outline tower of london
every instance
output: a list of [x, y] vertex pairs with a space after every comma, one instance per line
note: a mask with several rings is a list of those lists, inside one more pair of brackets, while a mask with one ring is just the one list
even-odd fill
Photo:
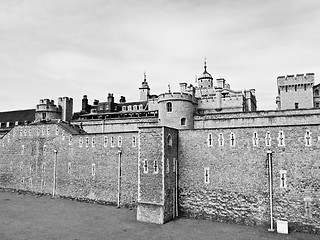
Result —
[[52, 99], [41, 99], [34, 109], [0, 113], [1, 128], [0, 151], [0, 188], [47, 194], [74, 199], [88, 199], [100, 203], [136, 207], [138, 221], [162, 224], [181, 216], [252, 225], [276, 225], [280, 222], [286, 222], [291, 230], [320, 233], [320, 108], [319, 84], [315, 86], [315, 77], [313, 73], [281, 76], [273, 81], [277, 85], [276, 110], [258, 111], [255, 89], [234, 90], [224, 78], [214, 79], [205, 65], [194, 85], [181, 81], [179, 92], [168, 91], [160, 94], [153, 93], [152, 82], [144, 73], [141, 85], [137, 87], [137, 101], [128, 102], [124, 95], [116, 102], [113, 93], [108, 93], [105, 100], [94, 99], [91, 104], [87, 95], [82, 98], [81, 109], [74, 111], [72, 97], [59, 97], [56, 105]]

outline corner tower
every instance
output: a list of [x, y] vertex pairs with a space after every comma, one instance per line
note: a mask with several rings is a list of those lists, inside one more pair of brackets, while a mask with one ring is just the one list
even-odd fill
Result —
[[195, 110], [196, 100], [195, 96], [187, 93], [165, 93], [158, 96], [159, 115], [160, 125], [170, 127], [177, 129], [193, 129], [194, 125], [194, 118], [193, 120]]
[[302, 74], [297, 74], [295, 77], [294, 75], [280, 76], [277, 78], [278, 94], [276, 101], [278, 110], [294, 109], [307, 108], [313, 108], [313, 93], [314, 77], [314, 73], [307, 73], [306, 75]]

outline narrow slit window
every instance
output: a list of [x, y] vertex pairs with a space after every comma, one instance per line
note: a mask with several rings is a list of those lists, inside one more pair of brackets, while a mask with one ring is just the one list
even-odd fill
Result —
[[230, 146], [234, 147], [236, 143], [235, 136], [234, 132], [233, 134], [232, 132], [230, 135]]
[[305, 205], [305, 217], [311, 218], [312, 216], [312, 207], [311, 205], [312, 199], [308, 197], [306, 197], [305, 199], [304, 197]]
[[86, 137], [86, 147], [89, 147], [89, 137]]
[[212, 147], [213, 145], [213, 140], [212, 135], [213, 134], [209, 133], [207, 139], [207, 141], [208, 147]]
[[114, 137], [111, 137], [111, 142], [110, 140], [111, 144], [112, 149], [114, 146]]
[[92, 166], [92, 170], [91, 168], [92, 172], [92, 176], [95, 176], [96, 174], [96, 164], [93, 163]]
[[167, 112], [172, 112], [172, 104], [173, 103], [169, 102], [166, 104]]
[[278, 146], [285, 146], [285, 136], [283, 132], [284, 131], [279, 131], [278, 138]]
[[47, 134], [49, 137], [50, 133], [50, 129], [51, 128], [47, 127]]
[[120, 135], [118, 138], [118, 147], [121, 147], [122, 145], [122, 137]]
[[205, 168], [204, 169], [204, 182], [205, 184], [209, 184], [210, 180], [209, 172], [209, 168], [207, 167]]
[[56, 128], [56, 135], [59, 135], [59, 130], [57, 125]]
[[95, 147], [95, 137], [92, 137], [92, 147]]
[[108, 143], [108, 137], [106, 135], [104, 138], [104, 147], [107, 147]]
[[280, 188], [287, 188], [287, 171], [285, 170], [280, 170]]
[[136, 147], [136, 136], [133, 136], [132, 139], [132, 147]]
[[177, 166], [176, 162], [176, 158], [173, 158], [173, 165], [172, 169], [173, 167], [173, 172], [177, 171], [176, 170], [176, 164]]
[[266, 132], [265, 142], [266, 146], [271, 146], [271, 136], [269, 131]]
[[167, 169], [166, 167], [166, 172], [169, 173], [170, 171], [170, 167], [169, 158], [167, 158], [166, 161], [166, 165]]
[[83, 143], [83, 138], [81, 136], [79, 139], [79, 147], [82, 147]]
[[143, 169], [144, 173], [148, 173], [148, 162], [146, 158], [143, 163]]
[[308, 130], [307, 129], [305, 136], [305, 146], [311, 146], [312, 145], [312, 141], [311, 132]]
[[224, 140], [223, 133], [220, 133], [219, 136], [218, 140], [219, 146], [223, 146], [224, 144]]
[[154, 173], [157, 174], [158, 174], [158, 161], [156, 160], [154, 160]]
[[254, 132], [253, 134], [252, 143], [253, 141], [253, 146], [258, 146], [258, 136], [257, 132]]

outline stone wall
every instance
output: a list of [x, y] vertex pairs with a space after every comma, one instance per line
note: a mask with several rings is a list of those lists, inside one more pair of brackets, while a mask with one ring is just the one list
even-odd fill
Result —
[[[274, 208], [275, 220], [288, 220], [290, 228], [305, 231], [320, 233], [320, 163], [319, 159], [320, 153], [320, 125], [310, 126], [293, 126], [254, 128], [237, 128], [223, 129], [215, 128], [203, 130], [184, 130], [179, 132], [179, 195], [180, 213], [185, 216], [214, 219], [218, 221], [233, 222], [239, 222], [251, 225], [258, 224], [268, 224], [270, 220], [269, 214], [268, 170], [266, 166], [267, 150], [273, 150], [273, 168]], [[280, 171], [286, 171], [286, 188], [282, 187], [283, 182], [280, 175]], [[209, 182], [205, 183], [205, 169], [209, 169]], [[283, 146], [279, 146], [279, 136], [281, 137]], [[310, 146], [306, 146], [307, 139], [309, 139]], [[266, 146], [269, 142], [269, 135], [271, 139], [270, 146]], [[222, 142], [220, 133], [224, 137]], [[233, 140], [230, 139], [233, 132]]]
[[[138, 136], [137, 132], [106, 133], [104, 134], [71, 134], [63, 128], [56, 124], [44, 124], [40, 125], [13, 128], [2, 140], [0, 148], [0, 187], [18, 189], [34, 192], [52, 194], [54, 187], [53, 183], [54, 169], [56, 169], [56, 183], [55, 194], [66, 197], [84, 199], [89, 199], [113, 204], [117, 202], [119, 150], [121, 150], [121, 163], [122, 167], [121, 180], [121, 205], [135, 205], [137, 197], [137, 169], [136, 165], [137, 161]], [[53, 152], [57, 149], [57, 153]]]

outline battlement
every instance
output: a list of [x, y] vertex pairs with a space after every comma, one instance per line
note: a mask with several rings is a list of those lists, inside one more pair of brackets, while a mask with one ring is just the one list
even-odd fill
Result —
[[279, 76], [277, 79], [278, 88], [280, 86], [290, 85], [307, 84], [313, 84], [314, 82], [314, 73], [308, 73], [306, 74], [299, 74], [295, 75]]
[[187, 101], [194, 102], [196, 101], [195, 97], [188, 93], [180, 92], [173, 92], [171, 93], [164, 93], [159, 95], [158, 98], [158, 102], [170, 100], [172, 101], [176, 100], [181, 101]]
[[54, 104], [54, 100], [46, 99], [40, 99], [39, 103], [36, 107], [36, 111], [46, 111], [50, 112], [48, 111], [54, 112], [59, 111], [59, 108]]

